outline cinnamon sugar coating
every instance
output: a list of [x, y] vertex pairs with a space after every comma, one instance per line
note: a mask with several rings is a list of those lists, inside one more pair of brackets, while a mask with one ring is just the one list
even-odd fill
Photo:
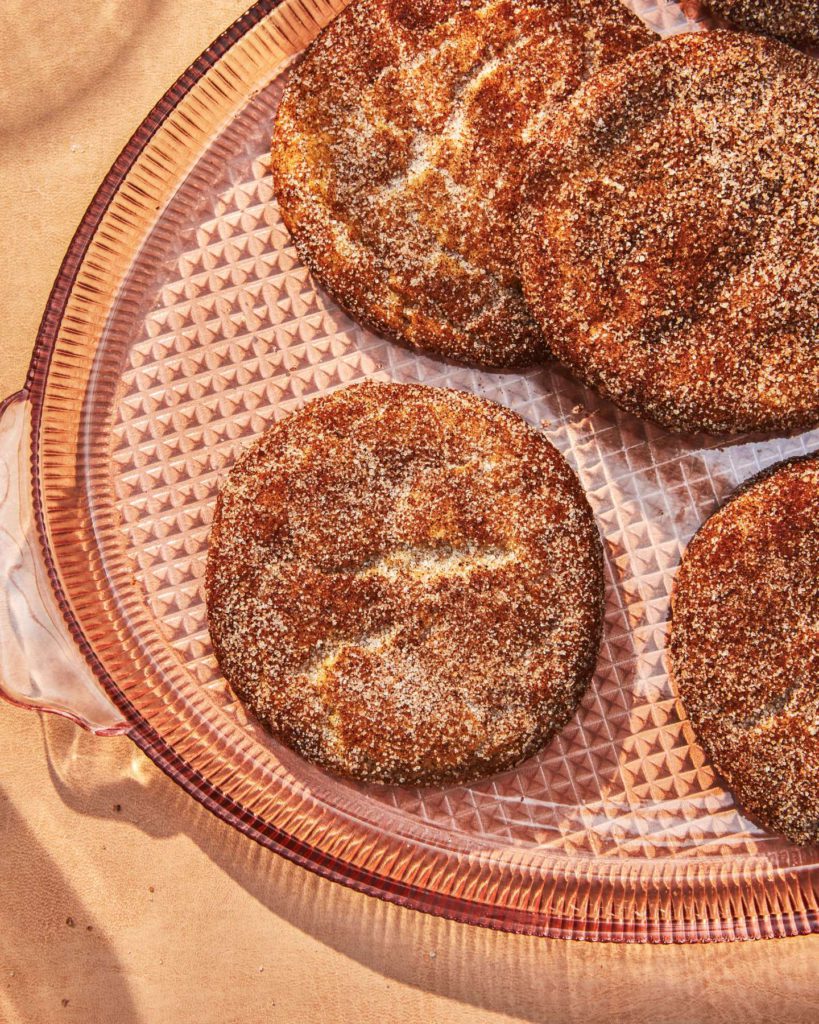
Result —
[[538, 750], [570, 717], [591, 677], [599, 644], [602, 610], [602, 549], [592, 514], [576, 477], [556, 449], [512, 412], [472, 395], [435, 388], [367, 383], [324, 396], [273, 427], [241, 457], [222, 485], [212, 532], [207, 571], [208, 614], [212, 640], [226, 678], [259, 718], [280, 739], [307, 758], [338, 773], [364, 780], [421, 784], [463, 782], [507, 768]]
[[814, 0], [708, 0], [708, 5], [713, 12], [733, 23], [737, 28], [762, 33], [798, 45], [819, 46], [819, 4]]
[[535, 125], [598, 69], [651, 42], [652, 34], [617, 0], [355, 0], [318, 36], [289, 82], [278, 113], [272, 148], [272, 168], [279, 207], [303, 260], [346, 309], [376, 331], [444, 357], [491, 367], [516, 366], [546, 357], [546, 346], [523, 301], [516, 266], [514, 225], [524, 165], [522, 152]]
[[757, 816], [762, 823], [799, 843], [819, 842], [819, 457], [785, 463], [753, 481], [705, 523], [686, 551], [673, 591], [670, 648], [672, 677], [701, 744], [734, 791], [741, 805]]
[[521, 265], [526, 296], [556, 356], [585, 382], [630, 411], [677, 430], [719, 433], [807, 428], [819, 422], [819, 62], [771, 39], [721, 31], [678, 36], [658, 43], [597, 74], [544, 128], [533, 160], [521, 220]]

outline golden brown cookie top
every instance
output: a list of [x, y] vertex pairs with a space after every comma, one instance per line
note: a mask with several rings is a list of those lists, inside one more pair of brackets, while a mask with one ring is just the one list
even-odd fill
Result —
[[434, 388], [369, 383], [335, 392], [272, 427], [238, 462], [222, 486], [211, 539], [207, 577], [210, 630], [220, 664], [229, 682], [276, 735], [306, 757], [337, 772], [362, 779], [420, 783], [463, 781], [506, 768], [538, 749], [570, 716], [593, 671], [599, 639], [602, 596], [601, 544], [588, 504], [571, 468], [543, 437], [510, 411], [471, 395]]
[[679, 36], [657, 43], [593, 78], [545, 128], [532, 167], [521, 225], [522, 273], [527, 299], [556, 355], [585, 382], [631, 411], [677, 430], [724, 433], [809, 427], [819, 421], [819, 63], [775, 41], [751, 35], [723, 31]]
[[707, 0], [709, 8], [717, 15], [726, 19], [738, 28], [761, 33], [798, 45], [819, 46], [819, 4], [814, 0]]
[[674, 588], [670, 649], [673, 679], [700, 741], [741, 802], [765, 824], [798, 842], [819, 841], [819, 457], [784, 464], [752, 482], [705, 523], [686, 551]]
[[313, 43], [285, 90], [273, 140], [273, 175], [281, 212], [303, 258], [344, 307], [377, 331], [445, 357], [490, 366], [514, 366], [544, 357], [546, 348], [523, 302], [516, 267], [513, 225], [523, 171], [523, 150], [533, 127], [549, 108], [569, 97], [592, 72], [652, 41], [651, 33], [617, 0], [354, 0]]

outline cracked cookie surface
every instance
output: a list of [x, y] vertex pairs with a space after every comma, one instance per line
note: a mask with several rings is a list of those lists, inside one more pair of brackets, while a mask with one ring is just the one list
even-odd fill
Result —
[[523, 301], [515, 260], [514, 225], [524, 165], [522, 154], [534, 125], [598, 69], [653, 41], [650, 31], [617, 0], [354, 0], [314, 42], [289, 82], [278, 113], [272, 148], [272, 169], [279, 206], [301, 256], [344, 307], [374, 330], [445, 357], [491, 367], [522, 365], [546, 356], [546, 346]]
[[819, 423], [819, 62], [771, 39], [718, 30], [684, 35], [657, 43], [593, 77], [546, 126], [533, 158], [521, 218], [521, 266], [526, 298], [556, 356], [582, 380], [629, 411], [680, 431], [719, 433], [803, 429]]
[[341, 774], [372, 781], [425, 784], [466, 781], [509, 767], [538, 750], [571, 716], [592, 674], [599, 642], [602, 611], [602, 549], [591, 511], [572, 469], [542, 436], [509, 410], [469, 394], [422, 386], [366, 383], [323, 396], [272, 428], [241, 457], [222, 485], [211, 537], [207, 573], [209, 625], [217, 656], [228, 681], [271, 731], [303, 756]]
[[686, 551], [673, 590], [670, 646], [672, 677], [698, 738], [718, 770], [725, 776], [742, 806], [756, 815], [762, 823], [798, 842], [819, 842], [819, 457], [813, 457], [781, 465], [752, 481], [705, 523]]

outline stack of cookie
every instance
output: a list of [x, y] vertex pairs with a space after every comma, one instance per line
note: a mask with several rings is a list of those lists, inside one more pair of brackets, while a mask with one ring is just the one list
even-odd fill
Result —
[[[817, 6], [804, 0], [713, 0], [714, 11], [766, 36], [722, 29], [658, 40], [617, 0], [355, 0], [315, 41], [290, 79], [277, 117], [272, 162], [277, 199], [301, 256], [343, 307], [376, 332], [436, 356], [489, 368], [512, 368], [556, 357], [586, 384], [632, 413], [678, 431], [724, 434], [805, 429], [819, 424], [819, 62], [780, 41], [819, 42]], [[464, 781], [512, 765], [541, 746], [566, 721], [592, 674], [603, 606], [600, 547], [587, 502], [569, 468], [541, 436], [490, 403], [433, 389], [367, 385], [323, 400], [271, 432], [239, 462], [220, 497], [208, 574], [211, 631], [225, 674], [274, 732], [310, 759], [356, 778], [394, 782]], [[747, 490], [704, 527], [685, 559], [675, 597], [671, 654], [675, 681], [708, 752], [753, 813], [799, 842], [819, 838], [819, 460], [782, 468]]]
[[[676, 430], [717, 433], [807, 428], [819, 420], [819, 62], [773, 39], [736, 32], [693, 33], [658, 42], [619, 0], [423, 0], [357, 0], [316, 40], [291, 81], [280, 108], [273, 147], [273, 171], [281, 211], [303, 258], [344, 307], [377, 331], [438, 355], [490, 367], [512, 367], [553, 354], [585, 382], [630, 411]], [[803, 23], [806, 39], [819, 18], [813, 4]], [[752, 10], [788, 8], [756, 2]]]

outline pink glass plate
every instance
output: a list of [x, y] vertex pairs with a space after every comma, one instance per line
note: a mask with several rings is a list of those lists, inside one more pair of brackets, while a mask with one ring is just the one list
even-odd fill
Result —
[[[617, 411], [552, 365], [517, 374], [487, 374], [415, 355], [364, 330], [333, 305], [300, 263], [273, 201], [267, 158], [271, 125], [290, 62], [345, 3], [340, 0], [266, 0], [238, 21], [187, 72], [143, 123], [102, 184], [71, 245], [46, 311], [25, 390], [6, 404], [0, 424], [0, 565], [7, 583], [0, 600], [0, 667], [5, 695], [21, 704], [66, 714], [99, 733], [126, 732], [167, 773], [211, 810], [256, 840], [325, 876], [407, 906], [476, 924], [554, 936], [627, 941], [691, 941], [790, 935], [819, 929], [819, 850], [792, 846], [744, 817], [700, 750], [669, 684], [664, 657], [669, 588], [682, 551], [699, 524], [735, 486], [767, 464], [819, 447], [819, 431], [781, 440], [678, 438]], [[597, 673], [577, 715], [548, 748], [516, 769], [472, 786], [426, 790], [352, 785], [327, 774], [278, 745], [251, 720], [218, 673], [207, 634], [201, 581], [218, 478], [249, 439], [318, 394], [369, 377], [468, 388], [513, 408], [543, 429], [576, 468], [597, 515], [607, 548], [607, 624]], [[631, 0], [651, 25], [665, 33], [691, 27], [676, 3]]]

